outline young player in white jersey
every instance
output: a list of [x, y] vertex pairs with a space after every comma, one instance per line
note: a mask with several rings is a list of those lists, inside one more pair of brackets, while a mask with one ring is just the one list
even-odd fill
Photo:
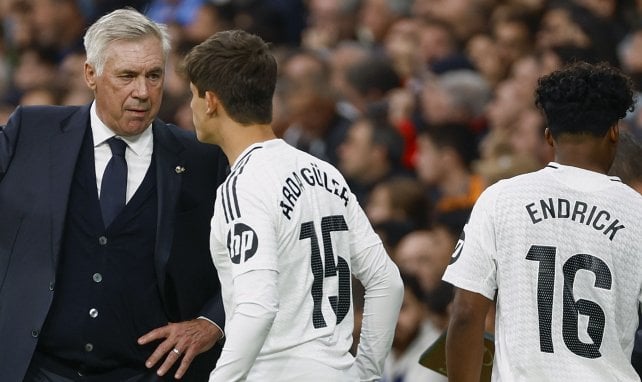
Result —
[[492, 381], [639, 381], [630, 361], [642, 292], [642, 197], [615, 177], [606, 175], [613, 161], [619, 133], [619, 122], [634, 103], [631, 82], [617, 70], [604, 65], [578, 63], [540, 78], [535, 100], [547, 119], [546, 139], [555, 149], [555, 162], [536, 172], [501, 181], [489, 187], [478, 199], [443, 278], [457, 287], [447, 339], [447, 364], [450, 381], [479, 381], [482, 357], [482, 342], [485, 317], [495, 298], [497, 306], [495, 325], [495, 354]]
[[[231, 163], [231, 171], [225, 183], [220, 187], [212, 221], [211, 242], [212, 255], [221, 281], [226, 315], [226, 340], [221, 357], [210, 377], [211, 382], [254, 381], [371, 381], [380, 379], [384, 360], [389, 352], [402, 299], [403, 287], [399, 273], [338, 170], [327, 163], [294, 148], [275, 136], [271, 128], [272, 98], [276, 81], [276, 63], [267, 46], [260, 38], [242, 31], [225, 31], [216, 34], [192, 50], [186, 58], [186, 71], [191, 82], [193, 118], [199, 140], [220, 145]], [[352, 274], [361, 281], [366, 291], [362, 330], [356, 359], [349, 352], [352, 343], [353, 321], [351, 282]]]

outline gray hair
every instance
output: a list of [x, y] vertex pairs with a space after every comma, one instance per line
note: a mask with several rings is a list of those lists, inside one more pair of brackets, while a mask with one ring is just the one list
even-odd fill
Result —
[[482, 115], [488, 102], [490, 101], [492, 93], [491, 87], [488, 83], [480, 74], [475, 71], [466, 69], [459, 69], [446, 72], [438, 77], [438, 86], [446, 91], [452, 98], [455, 106], [462, 108], [472, 116], [476, 117]]
[[102, 17], [89, 27], [84, 37], [84, 43], [87, 59], [87, 63], [93, 66], [97, 74], [101, 75], [107, 58], [106, 53], [109, 44], [115, 41], [122, 40], [136, 40], [151, 36], [157, 37], [161, 42], [165, 60], [167, 60], [171, 47], [170, 37], [166, 25], [154, 22], [139, 12], [132, 8], [125, 8], [116, 10]]
[[408, 16], [411, 14], [411, 10], [413, 2], [412, 0], [387, 0], [387, 4], [389, 9], [396, 15], [403, 16]]

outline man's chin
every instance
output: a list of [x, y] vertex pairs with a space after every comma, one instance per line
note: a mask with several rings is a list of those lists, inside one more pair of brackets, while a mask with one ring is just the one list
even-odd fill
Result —
[[150, 125], [152, 121], [140, 120], [131, 120], [126, 126], [124, 132], [126, 135], [133, 136], [140, 134], [146, 130]]

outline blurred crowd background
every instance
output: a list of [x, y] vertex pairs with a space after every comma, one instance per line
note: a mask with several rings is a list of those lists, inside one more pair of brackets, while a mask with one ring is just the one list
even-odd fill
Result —
[[[416, 357], [446, 328], [452, 289], [440, 279], [474, 202], [484, 189], [500, 179], [539, 169], [554, 158], [543, 137], [545, 122], [534, 104], [533, 93], [538, 78], [572, 61], [607, 62], [627, 72], [640, 90], [642, 83], [642, 0], [187, 0], [138, 0], [134, 2], [102, 0], [0, 0], [0, 125], [5, 123], [16, 105], [51, 104], [85, 104], [93, 99], [83, 80], [84, 53], [81, 40], [87, 26], [106, 12], [128, 5], [169, 26], [175, 44], [168, 65], [161, 119], [193, 130], [189, 105], [189, 87], [180, 71], [183, 55], [193, 46], [219, 30], [238, 28], [253, 32], [271, 43], [281, 68], [274, 105], [274, 128], [277, 134], [291, 144], [336, 165], [345, 176], [403, 274], [407, 291], [385, 377], [391, 382], [401, 374], [411, 375], [404, 380], [441, 380], [438, 374], [417, 366]], [[642, 136], [642, 114], [636, 110], [627, 115], [623, 128], [634, 138]]]

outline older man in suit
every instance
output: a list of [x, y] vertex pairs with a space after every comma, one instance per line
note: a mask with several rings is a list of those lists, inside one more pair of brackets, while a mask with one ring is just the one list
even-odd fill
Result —
[[156, 119], [161, 102], [165, 65], [170, 46], [166, 29], [130, 8], [108, 13], [89, 28], [84, 38], [86, 51], [85, 80], [95, 95], [95, 101], [83, 107], [18, 107], [0, 133], [0, 337], [3, 348], [0, 352], [0, 381], [70, 381], [74, 380], [109, 381], [206, 380], [218, 357], [224, 317], [218, 279], [209, 254], [209, 226], [216, 188], [225, 175], [228, 165], [219, 147], [198, 143], [192, 134]]

